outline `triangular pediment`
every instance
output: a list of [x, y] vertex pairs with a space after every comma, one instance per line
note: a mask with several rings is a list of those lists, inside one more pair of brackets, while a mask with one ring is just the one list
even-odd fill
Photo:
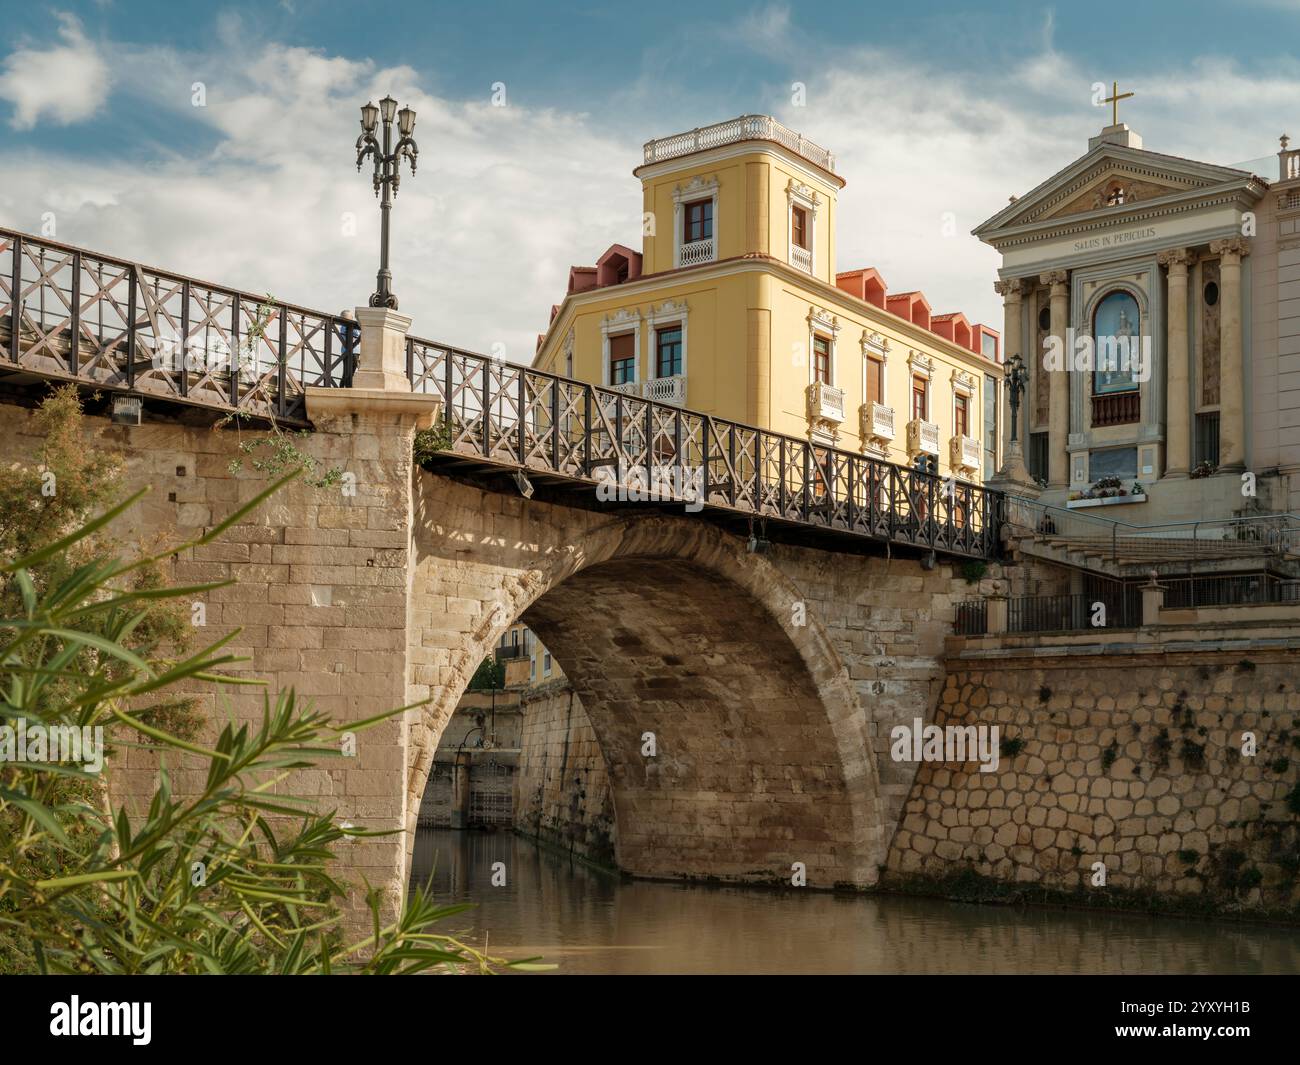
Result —
[[1193, 200], [1212, 191], [1254, 183], [1264, 185], [1248, 172], [1116, 144], [1101, 144], [1047, 179], [1029, 193], [1017, 199], [973, 231], [975, 235], [986, 241], [1005, 231], [1016, 231], [1043, 226], [1050, 227], [1053, 222], [1089, 214], [1122, 213], [1153, 201], [1174, 203], [1181, 199]]

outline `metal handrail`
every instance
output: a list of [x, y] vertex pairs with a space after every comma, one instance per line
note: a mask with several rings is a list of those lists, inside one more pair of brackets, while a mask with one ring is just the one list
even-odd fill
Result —
[[104, 389], [306, 425], [306, 386], [348, 387], [359, 352], [360, 326], [350, 318], [293, 304], [21, 232], [0, 227], [0, 342], [0, 366]]
[[[407, 367], [413, 390], [440, 397], [447, 439], [444, 449], [523, 470], [593, 485], [611, 477], [619, 488], [629, 487], [634, 471], [670, 474], [655, 501], [698, 503], [752, 517], [816, 527], [968, 557], [993, 558], [999, 553], [1002, 512], [1002, 492], [852, 452], [517, 364], [411, 337], [407, 340]], [[683, 491], [689, 474], [691, 492]]]
[[[1190, 530], [1194, 562], [1198, 560], [1201, 540], [1224, 542], [1234, 538], [1221, 535], [1216, 537], [1201, 537], [1202, 530], [1244, 528], [1264, 525], [1278, 525], [1283, 533], [1293, 531], [1300, 535], [1300, 515], [1288, 512], [1215, 519], [1192, 519], [1183, 521], [1141, 524], [1087, 514], [1009, 494], [1005, 500], [1005, 519], [1008, 525], [1022, 524], [1015, 520], [1017, 507], [1042, 516], [1031, 524], [1036, 533], [1051, 536], [1064, 536], [1052, 526], [1051, 531], [1044, 532], [1041, 517], [1060, 514], [1061, 520], [1100, 528], [1111, 540], [1111, 561], [1117, 561], [1121, 528], [1133, 539], [1156, 541], [1172, 538], [1177, 530]], [[1270, 542], [1260, 541], [1276, 553], [1283, 554], [1290, 550], [1286, 537], [1277, 536]]]

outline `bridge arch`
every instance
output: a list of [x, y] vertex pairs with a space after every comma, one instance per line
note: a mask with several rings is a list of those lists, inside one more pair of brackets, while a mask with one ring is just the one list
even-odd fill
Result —
[[[618, 826], [617, 861], [628, 872], [649, 876], [690, 876], [742, 881], [789, 879], [792, 862], [804, 862], [811, 886], [874, 884], [885, 855], [886, 823], [866, 716], [846, 667], [810, 601], [782, 569], [707, 522], [659, 514], [599, 513], [516, 499], [419, 472], [415, 507], [412, 654], [416, 677], [434, 678], [422, 659], [440, 662], [427, 704], [410, 723], [407, 764], [407, 824], [409, 841], [440, 735], [476, 667], [517, 619], [526, 622], [553, 653], [586, 709], [609, 769]], [[655, 733], [656, 757], [642, 755], [644, 733]]]

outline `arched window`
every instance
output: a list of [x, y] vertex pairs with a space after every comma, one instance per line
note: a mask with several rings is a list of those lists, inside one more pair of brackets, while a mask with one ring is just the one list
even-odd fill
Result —
[[1142, 359], [1148, 349], [1141, 342], [1141, 316], [1137, 300], [1127, 291], [1112, 291], [1098, 303], [1093, 320], [1093, 336], [1095, 353], [1093, 394], [1098, 395], [1136, 391], [1142, 378]]

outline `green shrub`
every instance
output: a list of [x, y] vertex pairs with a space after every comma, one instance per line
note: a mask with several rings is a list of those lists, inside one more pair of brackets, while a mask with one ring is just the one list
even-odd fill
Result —
[[[301, 704], [292, 691], [266, 698], [260, 723], [227, 724], [209, 748], [145, 721], [135, 708], [178, 684], [250, 682], [220, 672], [240, 660], [224, 650], [238, 630], [193, 653], [169, 656], [138, 633], [158, 603], [189, 601], [229, 582], [183, 587], [139, 587], [137, 576], [172, 555], [211, 542], [286, 482], [286, 476], [199, 539], [130, 561], [88, 550], [88, 545], [143, 492], [61, 537], [49, 526], [50, 542], [0, 569], [19, 605], [0, 616], [0, 725], [105, 729], [119, 747], [154, 744], [162, 756], [158, 789], [142, 815], [111, 808], [98, 776], [83, 764], [0, 761], [0, 962], [7, 970], [49, 973], [408, 973], [448, 967], [486, 971], [504, 964], [429, 928], [466, 907], [437, 907], [426, 889], [410, 895], [393, 921], [384, 922], [379, 891], [365, 889], [371, 931], [353, 941], [344, 940], [340, 908], [349, 891], [330, 871], [336, 843], [383, 834], [349, 827], [278, 786], [286, 776], [341, 753], [341, 733], [362, 731], [406, 708], [342, 726]], [[185, 798], [174, 793], [170, 769], [183, 755], [197, 785]], [[37, 580], [52, 571], [62, 575], [58, 581]]]

